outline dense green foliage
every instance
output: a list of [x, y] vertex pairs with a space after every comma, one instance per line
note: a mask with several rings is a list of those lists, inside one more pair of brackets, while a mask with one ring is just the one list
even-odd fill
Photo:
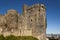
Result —
[[4, 40], [4, 36], [2, 35], [0, 35], [0, 40]]
[[0, 40], [38, 40], [38, 39], [31, 36], [14, 36], [12, 35], [4, 37], [3, 35], [0, 35]]

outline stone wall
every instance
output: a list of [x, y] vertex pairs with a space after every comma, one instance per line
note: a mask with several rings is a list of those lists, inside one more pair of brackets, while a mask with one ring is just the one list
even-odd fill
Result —
[[32, 36], [38, 38], [40, 40], [45, 40], [46, 38], [46, 21], [45, 8], [44, 4], [36, 4], [34, 5], [33, 5], [29, 7], [26, 5], [23, 6], [23, 12], [24, 13], [20, 14], [15, 10], [11, 9], [7, 11], [7, 14], [3, 15], [0, 16], [0, 34], [3, 34], [5, 36], [11, 35], [20, 36]]

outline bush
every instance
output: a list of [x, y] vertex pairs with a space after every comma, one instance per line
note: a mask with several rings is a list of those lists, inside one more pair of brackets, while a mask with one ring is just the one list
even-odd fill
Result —
[[0, 40], [4, 40], [4, 36], [2, 35], [0, 35]]
[[15, 36], [11, 35], [4, 38], [6, 39], [3, 40], [17, 40]]
[[3, 36], [2, 34], [0, 37], [0, 40], [39, 40], [37, 38], [30, 36], [14, 36], [12, 35], [4, 37]]

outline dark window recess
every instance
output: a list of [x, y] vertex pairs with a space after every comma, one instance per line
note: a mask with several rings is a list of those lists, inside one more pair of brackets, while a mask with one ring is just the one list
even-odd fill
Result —
[[32, 22], [32, 19], [31, 20]]
[[44, 8], [44, 6], [41, 7]]
[[6, 29], [7, 28], [7, 24], [5, 24]]
[[40, 9], [39, 10], [40, 12]]

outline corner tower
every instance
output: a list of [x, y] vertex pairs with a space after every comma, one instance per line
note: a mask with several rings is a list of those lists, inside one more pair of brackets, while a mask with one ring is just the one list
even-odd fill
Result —
[[46, 36], [46, 16], [45, 9], [45, 5], [43, 4], [37, 4], [33, 5], [27, 8], [27, 16], [28, 14], [27, 18], [27, 22], [28, 20], [27, 25], [28, 25], [27, 28], [32, 30], [32, 35], [35, 37], [39, 38], [39, 40], [45, 40]]

